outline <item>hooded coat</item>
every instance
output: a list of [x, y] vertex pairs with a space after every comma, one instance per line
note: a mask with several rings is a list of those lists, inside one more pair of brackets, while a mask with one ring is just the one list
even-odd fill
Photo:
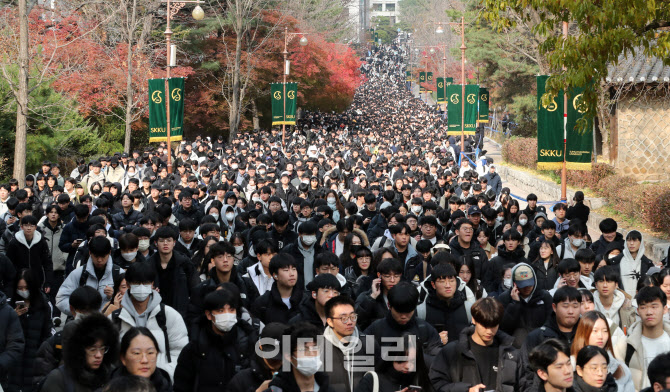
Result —
[[474, 302], [466, 298], [466, 291], [455, 290], [453, 297], [448, 302], [439, 298], [436, 291], [432, 286], [430, 280], [426, 280], [421, 284], [428, 293], [424, 303], [417, 305], [420, 307], [425, 307], [425, 311], [417, 312], [417, 317], [421, 318], [421, 313], [425, 314], [424, 320], [433, 326], [438, 332], [447, 331], [449, 340], [456, 339], [461, 333], [465, 329], [471, 325], [470, 308]]
[[276, 281], [272, 286], [270, 290], [259, 297], [255, 300], [251, 307], [251, 313], [265, 324], [272, 322], [278, 322], [287, 324], [291, 318], [299, 313], [299, 304], [303, 297], [303, 290], [296, 284], [293, 289], [289, 302], [291, 303], [290, 310], [282, 300], [281, 296], [277, 287]]
[[601, 234], [600, 238], [598, 240], [592, 243], [591, 248], [597, 256], [601, 256], [605, 254], [610, 244], [615, 243], [619, 244], [623, 249], [625, 241], [622, 234], [617, 232], [615, 238], [612, 242], [607, 242]]
[[620, 276], [619, 287], [632, 297], [636, 295], [637, 289], [637, 282], [641, 277], [646, 275], [649, 268], [653, 267], [653, 262], [644, 255], [645, 251], [645, 243], [644, 238], [642, 238], [639, 249], [635, 258], [633, 258], [628, 247], [628, 243], [624, 241], [624, 249], [622, 253], [612, 259], [612, 265], [617, 268]]
[[[160, 305], [162, 298], [158, 292], [153, 291], [151, 298], [145, 311], [140, 315], [137, 313], [129, 295], [125, 295], [121, 301], [122, 307], [118, 317], [120, 336], [123, 336], [130, 328], [135, 327], [143, 326], [149, 329], [157, 340], [158, 344], [159, 354], [157, 360], [157, 367], [167, 371], [171, 378], [173, 377], [179, 356], [182, 350], [188, 344], [188, 335], [185, 323], [180, 314], [174, 309], [168, 306], [165, 306], [166, 325], [170, 351], [170, 361], [168, 361], [166, 352], [165, 335], [157, 319], [157, 316], [161, 309]], [[113, 320], [114, 315], [110, 315]]]
[[62, 222], [58, 220], [58, 224], [53, 228], [45, 219], [40, 223], [38, 225], [42, 232], [44, 238], [47, 243], [49, 249], [54, 271], [65, 271], [65, 267], [68, 255], [67, 253], [62, 251], [58, 246], [63, 232], [64, 227]]
[[[511, 298], [511, 290], [504, 291], [497, 299], [506, 307], [503, 319], [500, 325], [501, 330], [515, 337], [514, 347], [520, 348], [526, 337], [533, 329], [541, 327], [553, 312], [552, 306], [553, 300], [552, 296], [545, 290], [538, 289], [536, 280], [532, 291], [528, 298], [522, 298], [518, 301]], [[513, 283], [514, 281], [514, 272], [521, 264], [530, 267], [527, 263], [521, 263], [512, 269]]]
[[[73, 291], [79, 287], [80, 278], [85, 269], [88, 273], [88, 278], [85, 284], [97, 290], [103, 298], [103, 307], [106, 303], [105, 299], [109, 299], [104, 292], [105, 286], [114, 287], [113, 272], [113, 263], [110, 255], [106, 264], [102, 277], [98, 280], [92, 261], [89, 256], [87, 263], [71, 272], [60, 287], [56, 296], [56, 305], [61, 312], [70, 315], [70, 311], [69, 298]], [[125, 272], [121, 268], [119, 272]]]
[[6, 255], [13, 263], [17, 272], [23, 269], [30, 269], [34, 279], [39, 287], [51, 287], [54, 281], [53, 272], [53, 266], [49, 246], [39, 231], [35, 230], [31, 243], [28, 244], [23, 231], [20, 229], [9, 243], [6, 250]]
[[[631, 350], [630, 360], [625, 364], [629, 367], [635, 387], [638, 391], [650, 386], [650, 384], [647, 373], [647, 366], [645, 358], [644, 346], [642, 343], [642, 330], [643, 328], [642, 321], [638, 321], [632, 325], [628, 332], [628, 344], [626, 356], [629, 356], [628, 351]], [[663, 328], [666, 334], [670, 335], [670, 323], [666, 322], [663, 322]]]

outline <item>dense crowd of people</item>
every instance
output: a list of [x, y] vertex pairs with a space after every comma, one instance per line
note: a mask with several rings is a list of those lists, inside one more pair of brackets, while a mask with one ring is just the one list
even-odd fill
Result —
[[590, 212], [580, 191], [571, 203], [552, 205], [553, 219], [532, 193], [524, 210], [503, 183], [486, 152], [460, 157], [482, 147], [480, 134], [461, 141], [446, 135], [445, 119], [405, 89], [406, 47], [397, 43], [372, 50], [360, 69], [366, 80], [357, 90], [350, 109], [342, 113], [304, 112], [283, 145], [279, 130], [240, 135], [230, 143], [199, 137], [194, 141], [182, 141], [171, 160], [174, 173], [168, 173], [166, 145], [79, 163], [69, 175], [62, 176], [59, 166], [45, 161], [39, 173], [27, 176], [22, 189], [15, 180], [0, 186], [0, 390], [15, 392], [159, 391], [355, 392], [548, 391], [657, 391], [670, 389], [670, 325], [667, 311], [670, 292], [670, 268], [646, 258], [643, 234], [632, 230], [623, 238], [613, 218], [600, 222], [601, 237], [593, 242], [586, 225]]

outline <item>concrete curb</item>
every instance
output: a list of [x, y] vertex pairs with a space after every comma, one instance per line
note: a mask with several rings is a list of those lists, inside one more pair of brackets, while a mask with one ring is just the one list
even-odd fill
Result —
[[[530, 190], [528, 193], [535, 193], [540, 201], [559, 201], [561, 196], [561, 190], [559, 185], [553, 182], [542, 179], [530, 173], [514, 169], [501, 162], [496, 164], [498, 174], [501, 176], [502, 180], [510, 183], [519, 188]], [[645, 246], [645, 255], [652, 260], [657, 262], [663, 259], [667, 256], [670, 241], [651, 236], [644, 234]], [[587, 224], [590, 232], [595, 232], [600, 233], [599, 226], [600, 222], [608, 217], [592, 211], [607, 206], [607, 200], [603, 198], [586, 198], [584, 203], [592, 209]], [[567, 193], [568, 201], [573, 199], [575, 191], [568, 189]], [[625, 236], [629, 230], [619, 228], [619, 231]], [[489, 139], [490, 142], [495, 143], [493, 140]], [[591, 238], [595, 241], [599, 238]], [[527, 195], [519, 195], [524, 197]]]

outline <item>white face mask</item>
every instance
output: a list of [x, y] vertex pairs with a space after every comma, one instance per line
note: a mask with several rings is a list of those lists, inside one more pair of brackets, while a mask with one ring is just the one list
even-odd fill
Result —
[[330, 204], [336, 204], [336, 199], [332, 197], [328, 197], [330, 198], [327, 198], [327, 203]]
[[238, 165], [237, 164], [233, 164], [232, 166], [231, 164], [231, 168], [234, 170], [237, 170], [238, 169]]
[[252, 200], [254, 203], [259, 202], [261, 202], [261, 199], [259, 197], [256, 197], [252, 198]]
[[220, 314], [214, 314], [214, 325], [221, 331], [226, 332], [230, 331], [237, 322], [237, 315], [234, 313], [224, 313]]
[[511, 288], [512, 286], [512, 278], [508, 278], [503, 280], [503, 286], [507, 289]]
[[498, 216], [497, 218], [496, 216], [496, 221], [498, 222], [502, 222], [504, 219], [504, 217]]
[[571, 242], [573, 246], [578, 247], [582, 246], [583, 242], [583, 239], [578, 238], [576, 239], [570, 239]]
[[146, 300], [152, 292], [152, 285], [149, 284], [145, 285], [141, 285], [135, 284], [130, 286], [130, 293], [137, 301], [142, 302]]
[[236, 254], [239, 254], [243, 252], [244, 250], [244, 246], [242, 245], [238, 245], [240, 246], [235, 246], [235, 250]]
[[314, 235], [306, 235], [302, 237], [302, 241], [305, 245], [309, 246], [313, 245], [316, 241], [316, 236]]
[[520, 219], [519, 222], [520, 225], [524, 226], [526, 225], [528, 221], [525, 219]]
[[130, 261], [134, 260], [137, 254], [137, 251], [133, 251], [135, 252], [121, 253], [121, 255], [124, 260], [129, 262]]
[[422, 207], [420, 206], [415, 206], [417, 205], [411, 207], [413, 213], [414, 212], [416, 214], [420, 213], [422, 209]]
[[250, 245], [248, 252], [250, 257], [256, 258], [254, 257], [256, 257], [255, 251], [253, 245]]
[[225, 216], [228, 221], [233, 221], [235, 217], [235, 214], [231, 212], [229, 212], [225, 214]]
[[321, 368], [322, 364], [321, 358], [317, 354], [317, 356], [308, 357], [296, 358], [297, 363], [296, 367], [299, 372], [306, 376], [312, 376]]
[[28, 299], [30, 295], [30, 291], [28, 290], [17, 290], [17, 294], [21, 297], [25, 299]]
[[143, 240], [139, 240], [138, 246], [138, 250], [141, 252], [144, 252], [149, 248], [150, 244], [150, 240], [146, 239], [141, 239]]
[[216, 213], [212, 213], [210, 214], [208, 214], [216, 219], [214, 220], [217, 220], [218, 222], [219, 218], [220, 215]]

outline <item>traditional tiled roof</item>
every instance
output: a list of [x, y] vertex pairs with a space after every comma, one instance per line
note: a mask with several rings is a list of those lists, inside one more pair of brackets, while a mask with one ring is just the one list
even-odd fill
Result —
[[607, 83], [616, 84], [661, 83], [670, 83], [670, 66], [664, 65], [662, 59], [657, 57], [647, 57], [640, 48], [634, 56], [630, 55], [626, 56], [622, 54], [620, 55], [616, 66], [612, 65], [608, 66], [608, 75], [606, 79]]

